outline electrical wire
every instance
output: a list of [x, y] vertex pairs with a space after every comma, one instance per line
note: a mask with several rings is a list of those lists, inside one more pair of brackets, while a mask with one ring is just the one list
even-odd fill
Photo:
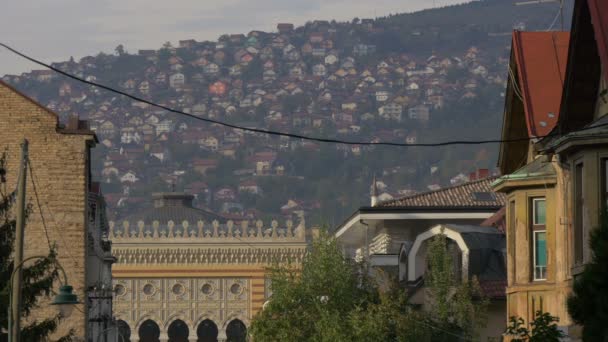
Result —
[[449, 335], [456, 337], [460, 340], [461, 339], [467, 341], [472, 341], [472, 339], [468, 339], [465, 337], [449, 331], [438, 327], [427, 322], [424, 322], [424, 320], [417, 321], [423, 324], [432, 329], [434, 329], [438, 331], [440, 331]]
[[[260, 133], [269, 135], [280, 136], [318, 142], [351, 145], [367, 145], [402, 147], [436, 147], [456, 145], [475, 145], [495, 143], [503, 143], [523, 141], [528, 141], [558, 135], [554, 133], [542, 136], [507, 139], [467, 140], [457, 140], [434, 143], [416, 143], [410, 144], [406, 143], [386, 142], [357, 141], [343, 140], [332, 138], [315, 137], [297, 134], [264, 129], [247, 127], [212, 119], [200, 117], [147, 100], [102, 84], [86, 80], [40, 61], [21, 52], [5, 44], [0, 42], [0, 45], [15, 54], [34, 63], [54, 71], [69, 78], [88, 85], [98, 87], [133, 100], [177, 114], [189, 117], [193, 119], [223, 126], [238, 130]], [[584, 128], [580, 130], [590, 129]]]
[[[545, 31], [551, 31], [556, 23], [558, 19], [561, 15], [563, 10], [561, 6], [560, 7], [555, 17], [550, 25]], [[563, 27], [563, 24], [562, 25]]]
[[31, 161], [28, 155], [27, 162], [27, 166], [29, 170], [32, 181], [35, 198], [38, 209], [43, 227], [43, 228], [49, 249], [49, 252], [53, 250], [49, 235], [45, 217], [44, 216], [37, 190], [36, 183], [34, 180], [34, 175], [32, 170]]
[[[74, 256], [70, 253], [70, 246], [64, 241], [62, 232], [56, 230], [55, 233], [60, 237], [59, 241], [63, 244], [65, 252], [75, 265], [78, 265], [78, 263]], [[34, 188], [37, 182], [37, 178], [35, 173], [33, 169], [34, 168], [30, 166], [30, 171], [32, 178], [32, 183], [34, 184]], [[54, 217], [50, 208], [47, 203], [47, 206], [48, 212], [55, 226], [58, 226], [57, 221]], [[42, 207], [40, 207], [40, 211], [42, 214]], [[31, 165], [31, 162], [27, 164]]]
[[513, 90], [516, 95], [522, 102], [523, 103], [525, 102], [522, 95], [521, 90], [520, 90], [515, 76], [513, 70], [512, 71], [510, 64], [508, 67], [508, 75], [511, 80], [513, 86]]

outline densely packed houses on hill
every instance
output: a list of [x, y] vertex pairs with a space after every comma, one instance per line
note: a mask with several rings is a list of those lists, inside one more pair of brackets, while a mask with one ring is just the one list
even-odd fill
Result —
[[[247, 34], [225, 35], [215, 42], [179, 41], [177, 48], [167, 43], [161, 50], [141, 50], [131, 56], [119, 45], [115, 55], [101, 54], [54, 64], [58, 68], [92, 81], [111, 85], [130, 93], [200, 117], [235, 122], [247, 127], [262, 127], [317, 136], [330, 135], [344, 139], [416, 143], [426, 130], [442, 124], [443, 120], [433, 116], [447, 106], [475, 100], [486, 87], [503, 88], [505, 80], [502, 70], [506, 60], [493, 58], [472, 45], [453, 55], [379, 52], [374, 45], [363, 43], [361, 35], [382, 32], [384, 28], [367, 19], [356, 24], [316, 21], [304, 27], [288, 29], [294, 25], [278, 24], [278, 32], [251, 31]], [[30, 89], [50, 108], [66, 115], [75, 112], [87, 117], [105, 149], [99, 154], [103, 164], [96, 165], [96, 172], [101, 175], [110, 211], [142, 207], [145, 191], [167, 191], [174, 185], [197, 195], [197, 206], [206, 207], [237, 217], [254, 216], [253, 209], [260, 196], [272, 190], [261, 177], [311, 177], [301, 168], [296, 170], [290, 157], [293, 151], [321, 151], [320, 144], [295, 140], [277, 139], [186, 119], [144, 104], [125, 100], [99, 89], [70, 81], [50, 71], [38, 70], [18, 76], [6, 76], [5, 80], [19, 87]], [[261, 210], [276, 214], [318, 210], [320, 203], [307, 194], [294, 195]], [[427, 179], [429, 187], [448, 181], [434, 174], [401, 165], [391, 165], [380, 171], [386, 174], [404, 173]], [[356, 159], [366, 154], [370, 147], [339, 145], [332, 148], [336, 154]], [[236, 182], [201, 182], [199, 177], [213, 173], [232, 172]], [[393, 184], [385, 195], [396, 196], [399, 190], [410, 191], [418, 187], [411, 184]], [[464, 169], [487, 164], [487, 158], [467, 164]], [[467, 176], [459, 175], [453, 181], [460, 181]]]

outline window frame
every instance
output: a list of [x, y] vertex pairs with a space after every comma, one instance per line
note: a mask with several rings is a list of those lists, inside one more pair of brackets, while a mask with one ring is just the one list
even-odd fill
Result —
[[509, 205], [508, 209], [509, 213], [508, 218], [508, 229], [509, 247], [511, 255], [512, 261], [511, 275], [512, 279], [512, 283], [517, 283], [517, 236], [516, 213], [516, 203], [514, 199], [509, 201]]
[[[530, 198], [531, 209], [530, 212], [531, 216], [530, 221], [532, 239], [531, 240], [532, 244], [531, 277], [533, 281], [547, 281], [547, 240], [546, 217], [546, 197], [542, 196]], [[537, 234], [544, 234], [545, 239], [545, 265], [537, 265]], [[545, 208], [545, 221], [542, 225], [536, 222], [536, 212], [537, 208], [536, 203], [541, 201], [544, 202]], [[537, 270], [540, 270], [540, 276], [537, 276]]]
[[601, 205], [600, 210], [600, 214], [604, 212], [608, 209], [608, 155], [600, 155], [599, 160], [600, 168], [599, 172], [600, 172], [599, 180], [600, 178], [600, 203]]
[[[532, 240], [533, 248], [533, 270], [532, 275], [533, 281], [547, 281], [547, 264], [538, 266], [536, 263], [537, 255], [537, 250], [536, 246], [537, 240], [537, 235], [544, 234], [545, 248], [545, 260], [547, 257], [547, 230], [533, 230], [532, 234], [533, 238]], [[537, 273], [538, 270], [540, 273], [540, 277]]]
[[584, 201], [585, 197], [584, 184], [584, 179], [585, 165], [581, 159], [574, 162], [573, 173], [573, 180], [572, 184], [573, 188], [573, 207], [572, 205], [573, 213], [572, 231], [573, 251], [572, 249], [573, 257], [573, 264], [576, 266], [583, 265], [585, 261], [584, 253], [585, 239], [585, 226], [584, 217], [585, 205]]

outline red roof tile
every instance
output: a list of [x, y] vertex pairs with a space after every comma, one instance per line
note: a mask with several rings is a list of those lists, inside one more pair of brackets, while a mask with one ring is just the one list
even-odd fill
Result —
[[517, 69], [519, 89], [523, 98], [529, 137], [534, 137], [547, 135], [553, 129], [557, 122], [567, 61], [570, 33], [566, 32], [528, 32], [514, 31], [513, 36], [513, 51]]

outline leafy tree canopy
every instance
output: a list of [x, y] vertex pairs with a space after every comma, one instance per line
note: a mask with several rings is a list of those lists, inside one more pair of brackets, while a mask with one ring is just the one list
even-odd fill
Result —
[[[270, 300], [252, 322], [251, 331], [252, 337], [257, 341], [392, 341], [462, 341], [461, 329], [454, 329], [453, 325], [448, 327], [440, 325], [427, 313], [415, 310], [407, 304], [406, 292], [397, 286], [395, 282], [382, 272], [377, 272], [374, 278], [369, 276], [364, 264], [359, 264], [346, 257], [334, 239], [326, 233], [321, 233], [319, 238], [314, 241], [311, 249], [304, 258], [301, 268], [285, 265], [273, 267], [270, 276], [272, 295]], [[460, 312], [467, 312], [457, 317], [465, 317], [475, 311], [462, 310], [463, 306], [456, 306]], [[463, 297], [454, 301], [467, 302]], [[468, 304], [472, 303], [472, 297], [468, 297]]]

